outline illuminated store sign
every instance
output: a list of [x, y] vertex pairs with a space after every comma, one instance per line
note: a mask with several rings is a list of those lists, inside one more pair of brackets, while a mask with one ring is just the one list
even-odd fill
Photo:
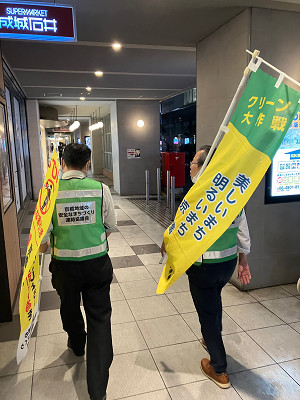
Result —
[[269, 179], [269, 189], [270, 191], [268, 195], [270, 202], [282, 201], [291, 200], [299, 200], [300, 192], [300, 110], [296, 115], [279, 148], [273, 159]]
[[72, 6], [65, 6], [45, 4], [27, 3], [5, 2], [0, 2], [0, 38], [13, 39], [38, 40], [49, 41], [76, 41], [76, 32], [74, 10]]

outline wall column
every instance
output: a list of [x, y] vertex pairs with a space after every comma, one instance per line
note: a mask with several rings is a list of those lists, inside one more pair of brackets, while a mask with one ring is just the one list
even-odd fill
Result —
[[[299, 81], [300, 77], [300, 53], [299, 40], [300, 34], [299, 13], [255, 8], [245, 11], [197, 44], [197, 146], [204, 144], [211, 144], [225, 115], [249, 59], [245, 51], [248, 47], [252, 52], [256, 49], [261, 51], [261, 56], [269, 62]], [[295, 282], [299, 278], [300, 238], [300, 231], [296, 228], [300, 223], [299, 202], [293, 202], [277, 204], [265, 204], [265, 179], [263, 179], [245, 207], [251, 238], [251, 252], [248, 258], [252, 274], [252, 280], [246, 288], [242, 288], [235, 272], [232, 278], [232, 282], [243, 290], [252, 289]]]
[[43, 160], [41, 138], [39, 106], [37, 100], [26, 100], [27, 113], [28, 129], [29, 145], [32, 174], [33, 194], [34, 200], [38, 200], [39, 191], [43, 184], [43, 169]]

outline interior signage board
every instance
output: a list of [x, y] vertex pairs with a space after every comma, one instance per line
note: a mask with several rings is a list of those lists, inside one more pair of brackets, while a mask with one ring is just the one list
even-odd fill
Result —
[[56, 4], [31, 3], [28, 2], [0, 1], [0, 38], [11, 39], [34, 40], [50, 41], [69, 42], [75, 42], [77, 39], [74, 7]]
[[270, 173], [269, 198], [270, 202], [274, 202], [292, 200], [296, 200], [296, 195], [299, 201], [300, 189], [300, 110], [296, 115], [279, 148], [273, 159]]

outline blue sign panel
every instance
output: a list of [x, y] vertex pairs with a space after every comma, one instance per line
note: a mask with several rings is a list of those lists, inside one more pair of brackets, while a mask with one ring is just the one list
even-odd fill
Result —
[[300, 122], [300, 110], [295, 117], [278, 150], [273, 159], [268, 178], [269, 193], [267, 193], [267, 198], [268, 202], [276, 202], [285, 201], [293, 199], [299, 201], [300, 199]]
[[17, 2], [0, 2], [0, 38], [11, 39], [36, 40], [49, 41], [56, 41], [73, 42], [77, 40], [74, 9], [72, 6], [63, 6], [55, 4], [49, 4]]

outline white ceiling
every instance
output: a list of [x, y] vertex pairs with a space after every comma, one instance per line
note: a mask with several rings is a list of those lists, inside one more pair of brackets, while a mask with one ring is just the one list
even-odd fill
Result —
[[[39, 99], [42, 104], [57, 106], [60, 116], [69, 115], [76, 104], [79, 104], [78, 115], [88, 116], [100, 106], [108, 106], [107, 102], [117, 99], [152, 99], [159, 100], [194, 86], [196, 82], [196, 43], [225, 23], [249, 6], [300, 11], [299, 0], [149, 0], [64, 0], [53, 2], [74, 5], [76, 13], [78, 42], [69, 44], [16, 41], [1, 41], [3, 54], [14, 71], [28, 98]], [[120, 52], [113, 52], [110, 44], [115, 41], [120, 41], [124, 45]], [[93, 74], [97, 69], [104, 72], [103, 77], [98, 78]], [[87, 97], [84, 105], [78, 100], [81, 95]], [[88, 85], [93, 88], [89, 95], [85, 89]], [[40, 3], [50, 3], [46, 0]]]

